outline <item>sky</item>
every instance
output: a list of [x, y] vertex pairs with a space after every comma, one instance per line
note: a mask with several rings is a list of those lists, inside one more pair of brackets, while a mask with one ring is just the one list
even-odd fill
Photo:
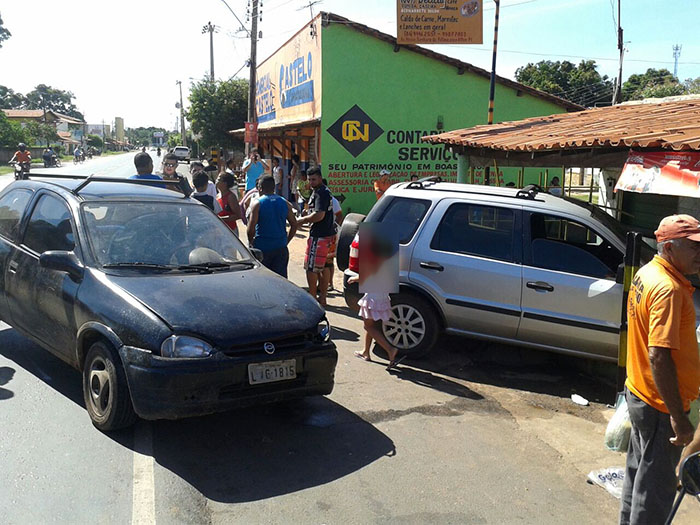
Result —
[[[191, 82], [209, 74], [209, 36], [201, 30], [210, 20], [219, 30], [214, 36], [215, 78], [248, 77], [249, 42], [235, 17], [221, 0], [0, 0], [0, 15], [13, 36], [0, 47], [0, 84], [25, 94], [41, 83], [73, 92], [76, 105], [85, 115], [88, 123], [112, 123], [116, 115], [124, 118], [126, 127], [155, 126], [174, 129], [179, 113], [174, 104], [180, 99], [176, 81], [181, 80], [185, 99]], [[616, 0], [501, 0], [497, 74], [513, 79], [517, 68], [541, 60], [567, 60], [596, 59], [601, 75], [617, 76]], [[623, 79], [652, 67], [673, 70], [672, 45], [683, 45], [677, 73], [680, 79], [700, 77], [700, 38], [695, 21], [700, 18], [700, 0], [621, 0], [625, 47]], [[258, 62], [264, 60], [310, 20], [309, 0], [262, 0], [262, 20], [258, 28], [264, 34], [258, 45]], [[314, 13], [329, 11], [395, 36], [396, 32], [396, 0], [323, 0], [312, 7]], [[494, 0], [484, 0], [484, 45], [447, 45], [425, 46], [490, 71], [494, 12]], [[233, 12], [245, 23], [248, 0], [226, 0]]]

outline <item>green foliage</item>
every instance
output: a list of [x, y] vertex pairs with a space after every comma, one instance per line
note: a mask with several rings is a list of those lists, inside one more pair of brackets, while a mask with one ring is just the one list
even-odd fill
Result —
[[12, 89], [5, 86], [0, 85], [0, 107], [6, 109], [18, 109], [23, 108], [26, 103], [26, 98], [20, 93], [15, 93]]
[[[633, 74], [623, 83], [622, 90], [622, 97], [623, 101], [634, 100], [639, 100], [645, 98], [660, 96], [668, 96], [686, 93], [684, 89], [667, 69], [659, 69], [649, 68], [644, 74]], [[670, 93], [667, 95], [663, 94], [657, 95], [654, 93]], [[680, 86], [680, 90], [670, 86]]]
[[28, 142], [28, 139], [24, 130], [18, 122], [10, 121], [6, 116], [4, 112], [0, 110], [0, 146], [9, 147], [14, 147], [21, 142]]
[[191, 124], [191, 131], [201, 136], [200, 145], [204, 148], [217, 146], [242, 148], [242, 142], [228, 134], [228, 130], [242, 128], [247, 118], [248, 80], [240, 79], [224, 81], [212, 81], [208, 79], [192, 84], [189, 97], [190, 107], [186, 115]]
[[173, 148], [179, 145], [181, 145], [181, 134], [179, 133], [170, 133], [167, 139], [167, 144], [168, 148]]
[[83, 115], [76, 107], [73, 102], [74, 95], [72, 92], [60, 90], [44, 84], [39, 84], [33, 90], [26, 94], [26, 102], [24, 106], [27, 109], [45, 109], [61, 113], [81, 120], [85, 119]]
[[34, 145], [43, 145], [58, 140], [58, 136], [56, 130], [52, 125], [34, 121], [25, 122], [24, 130], [26, 135], [29, 140], [26, 142], [30, 142]]
[[87, 137], [87, 144], [90, 146], [101, 149], [103, 146], [103, 142], [102, 138], [98, 135], [93, 134], [89, 134]]
[[700, 77], [693, 79], [687, 79], [683, 84], [686, 90], [686, 94], [700, 94]]
[[613, 85], [611, 80], [605, 75], [599, 74], [594, 60], [583, 60], [577, 65], [567, 61], [541, 61], [536, 64], [530, 63], [523, 67], [517, 69], [515, 74], [517, 81], [529, 86], [549, 93], [584, 106], [591, 106], [599, 102], [610, 102], [612, 94]]
[[11, 35], [10, 31], [6, 28], [4, 26], [1, 15], [0, 18], [0, 49], [2, 46], [2, 42], [8, 39]]

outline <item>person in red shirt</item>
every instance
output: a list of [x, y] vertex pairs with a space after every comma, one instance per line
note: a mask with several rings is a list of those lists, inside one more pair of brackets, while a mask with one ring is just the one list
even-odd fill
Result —
[[14, 155], [10, 161], [10, 163], [14, 162], [23, 163], [31, 163], [31, 154], [24, 143], [18, 143], [18, 151], [15, 152]]

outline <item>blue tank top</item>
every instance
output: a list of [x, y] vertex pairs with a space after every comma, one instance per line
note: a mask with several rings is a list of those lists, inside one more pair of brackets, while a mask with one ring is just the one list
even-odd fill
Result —
[[272, 251], [284, 248], [287, 244], [286, 218], [288, 213], [287, 201], [280, 196], [274, 195], [265, 195], [258, 200], [259, 209], [258, 212], [258, 221], [255, 228], [254, 247], [264, 251]]

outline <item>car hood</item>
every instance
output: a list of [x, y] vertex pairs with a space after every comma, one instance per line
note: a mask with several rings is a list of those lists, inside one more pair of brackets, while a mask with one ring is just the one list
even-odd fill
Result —
[[234, 345], [273, 339], [313, 329], [324, 314], [323, 309], [308, 293], [267, 269], [257, 268], [243, 271], [218, 271], [208, 274], [186, 273], [164, 274], [146, 274], [132, 273], [108, 274], [107, 279], [124, 290], [145, 305], [172, 327], [175, 333], [197, 335], [222, 350]]

